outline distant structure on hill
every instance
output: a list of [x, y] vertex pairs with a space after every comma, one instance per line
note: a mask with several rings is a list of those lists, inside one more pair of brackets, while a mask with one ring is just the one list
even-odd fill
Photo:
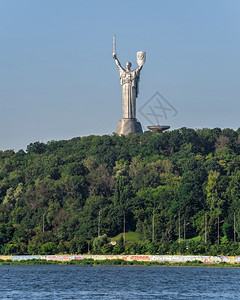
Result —
[[166, 130], [170, 129], [170, 126], [164, 125], [150, 125], [152, 126], [147, 126], [148, 129], [154, 132], [159, 133], [160, 133]]
[[130, 133], [143, 133], [141, 123], [137, 121], [136, 116], [136, 98], [138, 97], [139, 89], [140, 73], [144, 64], [146, 60], [146, 53], [142, 51], [137, 52], [137, 62], [139, 67], [133, 70], [131, 70], [132, 63], [128, 62], [126, 64], [126, 70], [122, 67], [117, 57], [116, 48], [116, 37], [114, 34], [113, 39], [113, 57], [116, 64], [118, 68], [120, 77], [120, 83], [122, 86], [122, 99], [123, 117], [118, 123], [116, 131], [117, 135], [126, 135]]

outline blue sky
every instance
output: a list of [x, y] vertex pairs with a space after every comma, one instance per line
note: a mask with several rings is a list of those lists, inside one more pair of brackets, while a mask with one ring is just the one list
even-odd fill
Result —
[[[121, 105], [121, 88], [117, 69], [112, 58], [112, 35], [116, 33], [118, 59], [124, 64], [130, 60], [136, 69], [136, 52], [140, 50], [147, 51], [147, 60], [141, 73], [140, 92], [137, 101], [137, 116], [145, 129], [151, 123], [138, 111], [158, 91], [171, 106], [178, 110], [175, 115], [169, 111], [166, 116], [159, 117], [158, 124], [170, 125], [173, 130], [184, 126], [193, 128], [216, 127], [238, 129], [240, 124], [240, 1], [236, 0], [223, 1], [219, 0], [204, 1], [184, 0], [128, 1], [32, 0], [0, 0], [0, 149], [25, 149], [30, 142], [69, 139], [77, 136], [110, 134], [115, 131], [117, 123], [122, 116]], [[152, 101], [152, 107], [156, 106]]]

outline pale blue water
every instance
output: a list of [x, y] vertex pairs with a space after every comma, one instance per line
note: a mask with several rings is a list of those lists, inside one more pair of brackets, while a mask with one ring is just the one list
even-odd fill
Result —
[[194, 299], [240, 299], [239, 282], [240, 284], [240, 269], [226, 268], [184, 267], [107, 267], [61, 266], [54, 266], [0, 266], [0, 299], [109, 299], [175, 299], [179, 300]]

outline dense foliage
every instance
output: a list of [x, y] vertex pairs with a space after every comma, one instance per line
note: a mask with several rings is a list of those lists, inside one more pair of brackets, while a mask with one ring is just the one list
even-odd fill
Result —
[[[74, 253], [85, 253], [89, 250], [93, 253], [124, 253], [128, 254], [141, 253], [171, 254], [180, 253], [240, 254], [238, 239], [240, 233], [240, 130], [224, 129], [205, 129], [197, 130], [182, 128], [160, 134], [148, 132], [142, 134], [123, 136], [92, 136], [77, 138], [67, 141], [51, 141], [46, 144], [38, 142], [30, 144], [25, 151], [0, 151], [0, 250], [1, 254]], [[138, 243], [126, 244], [122, 240], [114, 247], [108, 243], [108, 237], [116, 236], [124, 230], [124, 225], [126, 230], [135, 232], [138, 236]]]

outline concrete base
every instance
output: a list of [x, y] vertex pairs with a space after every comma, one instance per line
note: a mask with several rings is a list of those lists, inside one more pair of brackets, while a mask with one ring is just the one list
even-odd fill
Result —
[[138, 119], [121, 119], [118, 123], [117, 127], [116, 132], [118, 135], [126, 135], [130, 133], [140, 133], [144, 132], [142, 130], [141, 123], [136, 120]]

